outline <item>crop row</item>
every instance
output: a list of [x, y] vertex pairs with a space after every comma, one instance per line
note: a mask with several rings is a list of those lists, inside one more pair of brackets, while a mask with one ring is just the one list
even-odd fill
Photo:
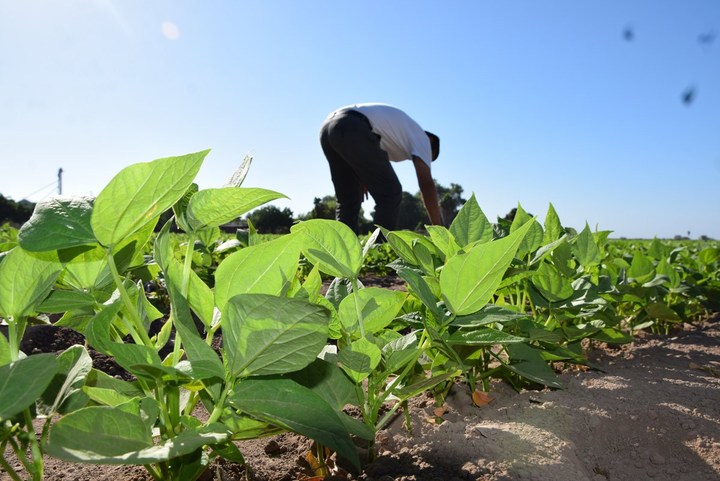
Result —
[[[265, 189], [240, 187], [249, 165], [242, 166], [230, 187], [200, 190], [193, 182], [208, 151], [132, 165], [119, 172], [96, 198], [57, 198], [38, 204], [32, 218], [0, 250], [0, 315], [7, 326], [7, 336], [0, 335], [0, 451], [14, 451], [34, 480], [43, 479], [43, 455], [79, 462], [142, 465], [157, 480], [196, 480], [215, 457], [244, 462], [236, 442], [289, 430], [316, 440], [319, 473], [327, 470], [330, 452], [361, 469], [355, 443], [363, 439], [372, 448], [375, 435], [413, 397], [430, 390], [440, 403], [449, 386], [461, 379], [478, 392], [488, 390], [490, 378], [502, 378], [517, 388], [531, 383], [561, 388], [551, 362], [587, 363], [582, 341], [629, 342], [637, 329], [669, 330], [673, 325], [717, 309], [720, 288], [718, 243], [672, 246], [657, 240], [631, 245], [608, 241], [609, 232], [574, 231], [563, 227], [551, 204], [543, 225], [520, 208], [507, 232], [490, 223], [472, 196], [449, 227], [429, 226], [427, 234], [379, 230], [362, 242], [345, 225], [331, 220], [311, 220], [294, 225], [290, 233], [264, 242], [252, 231], [238, 239], [220, 243], [220, 226], [282, 195]], [[135, 379], [124, 382], [93, 368], [86, 346], [76, 345], [59, 354], [24, 355], [19, 347], [27, 325], [53, 313], [60, 318], [54, 323], [81, 332], [91, 348], [111, 357]], [[393, 259], [390, 265], [405, 282], [406, 291], [362, 286], [360, 273], [382, 253]], [[160, 214], [171, 208], [175, 217], [154, 234]], [[3, 456], [1, 467], [14, 479], [22, 479]], [[360, 420], [345, 414], [347, 405], [359, 407]], [[204, 421], [193, 415], [201, 404], [208, 415]], [[158, 319], [166, 320], [158, 332], [149, 328]], [[221, 333], [223, 346], [214, 349], [212, 340]], [[43, 423], [39, 437], [35, 435], [33, 420]], [[325, 292], [322, 280], [333, 279]], [[174, 224], [184, 235], [170, 233]], [[387, 243], [375, 244], [381, 234]]]

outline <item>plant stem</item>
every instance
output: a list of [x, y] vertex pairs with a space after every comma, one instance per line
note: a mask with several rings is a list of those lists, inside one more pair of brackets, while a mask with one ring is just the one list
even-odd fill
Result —
[[120, 293], [120, 297], [130, 321], [127, 325], [130, 329], [130, 333], [137, 344], [141, 344], [147, 346], [153, 345], [149, 338], [148, 334], [144, 328], [142, 322], [137, 313], [136, 306], [134, 306], [132, 300], [123, 283], [123, 280], [118, 271], [111, 251], [107, 248], [107, 259], [113, 279]]
[[31, 471], [34, 481], [42, 481], [44, 468], [42, 452], [33, 428], [32, 417], [29, 407], [24, 410], [24, 416], [29, 435], [29, 439], [32, 461], [32, 471]]

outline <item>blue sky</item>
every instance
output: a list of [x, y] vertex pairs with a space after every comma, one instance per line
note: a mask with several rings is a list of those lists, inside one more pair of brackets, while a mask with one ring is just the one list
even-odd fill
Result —
[[[442, 185], [461, 184], [468, 198], [473, 192], [486, 215], [493, 221], [519, 203], [542, 221], [551, 202], [566, 226], [614, 231], [613, 237], [671, 237], [677, 234], [720, 238], [720, 3], [715, 0], [581, 1], [483, 1], [373, 0], [350, 2], [333, 0], [181, 1], [103, 0], [0, 0], [0, 194], [37, 201], [53, 192], [58, 169], [63, 168], [63, 194], [96, 196], [114, 174], [129, 164], [212, 148], [197, 179], [201, 188], [221, 187], [248, 153], [255, 158], [245, 185], [276, 190], [291, 198], [274, 204], [299, 214], [311, 211], [313, 198], [333, 193], [327, 165], [318, 143], [318, 130], [325, 116], [337, 107], [360, 102], [386, 102], [400, 107], [442, 139], [441, 157], [433, 164], [433, 175]], [[406, 192], [418, 191], [410, 161], [394, 165]], [[690, 87], [696, 92], [693, 103], [683, 103], [682, 94]]]

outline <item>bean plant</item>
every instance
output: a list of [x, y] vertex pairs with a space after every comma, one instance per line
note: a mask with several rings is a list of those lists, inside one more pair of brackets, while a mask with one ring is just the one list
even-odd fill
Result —
[[[517, 388], [539, 386], [562, 388], [552, 363], [589, 364], [585, 350], [589, 342], [625, 343], [641, 328], [664, 332], [720, 308], [720, 250], [717, 242], [610, 241], [610, 231], [565, 228], [551, 203], [542, 225], [519, 205], [514, 220], [492, 225], [472, 195], [449, 227], [427, 226], [427, 233], [379, 230], [362, 240], [340, 222], [317, 219], [297, 223], [288, 235], [261, 237], [251, 227], [225, 242], [218, 227], [282, 195], [270, 190], [242, 186], [250, 163], [248, 158], [225, 187], [200, 190], [194, 181], [208, 151], [127, 166], [95, 197], [59, 197], [38, 203], [32, 217], [18, 232], [5, 226], [0, 233], [0, 316], [4, 329], [0, 336], [0, 450], [13, 452], [32, 480], [42, 480], [44, 455], [75, 462], [143, 465], [156, 480], [197, 480], [217, 457], [243, 464], [242, 441], [291, 430], [315, 441], [316, 474], [329, 475], [331, 452], [359, 471], [361, 462], [356, 445], [366, 443], [372, 461], [376, 433], [408, 408], [409, 399], [430, 391], [439, 405], [457, 380], [467, 383], [477, 404], [496, 377]], [[85, 336], [86, 345], [74, 345], [58, 355], [22, 353], [20, 347], [28, 325], [51, 322], [72, 329]], [[401, 291], [362, 285], [361, 277], [368, 270], [393, 269], [406, 283]], [[94, 369], [88, 347], [111, 358], [128, 373], [127, 381]], [[23, 478], [3, 455], [0, 466], [15, 481]], [[345, 413], [354, 406], [359, 419]]]

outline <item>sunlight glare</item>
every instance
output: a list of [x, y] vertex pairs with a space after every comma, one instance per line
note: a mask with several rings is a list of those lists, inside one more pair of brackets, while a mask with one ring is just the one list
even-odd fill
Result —
[[167, 39], [172, 40], [177, 40], [180, 35], [180, 31], [177, 25], [173, 22], [169, 21], [162, 22], [161, 29], [163, 34]]

